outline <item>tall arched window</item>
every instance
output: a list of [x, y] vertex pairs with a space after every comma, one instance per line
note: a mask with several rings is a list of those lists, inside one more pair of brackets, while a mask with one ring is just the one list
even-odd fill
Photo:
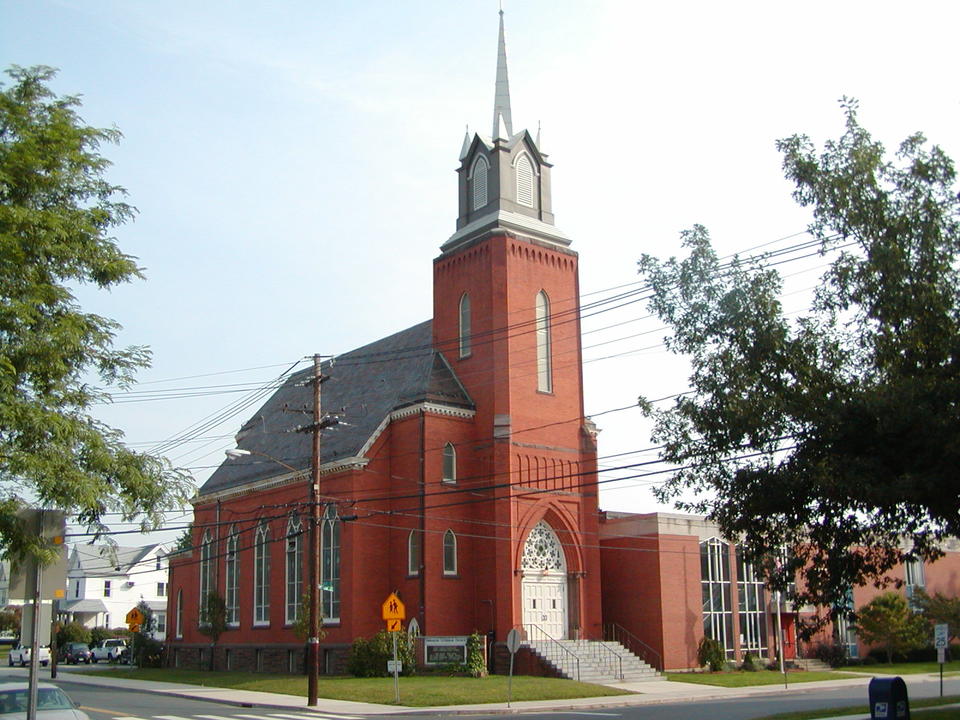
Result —
[[208, 595], [213, 589], [213, 543], [211, 534], [209, 530], [203, 533], [200, 549], [199, 578], [199, 606], [202, 615], [208, 601]]
[[255, 532], [254, 549], [254, 625], [269, 625], [269, 596], [270, 574], [270, 561], [269, 548], [270, 544], [269, 529], [265, 521], [259, 524]]
[[462, 358], [471, 355], [471, 305], [469, 295], [465, 292], [461, 297], [459, 307], [459, 356]]
[[443, 539], [443, 575], [456, 575], [458, 571], [457, 558], [457, 539], [452, 530], [448, 529], [444, 534]]
[[456, 448], [449, 441], [444, 447], [443, 451], [442, 474], [442, 482], [449, 483], [456, 483], [457, 477]]
[[232, 526], [227, 537], [225, 559], [225, 592], [226, 620], [229, 625], [239, 625], [239, 558], [238, 554], [239, 544], [239, 538], [236, 526]]
[[421, 533], [417, 530], [412, 530], [408, 536], [408, 575], [419, 575], [420, 570], [422, 549], [421, 544]]
[[544, 291], [540, 291], [536, 298], [535, 314], [536, 322], [537, 370], [537, 389], [542, 392], [552, 392], [552, 363], [551, 359], [552, 349], [550, 318], [550, 303], [548, 297]]
[[488, 201], [488, 176], [489, 164], [484, 156], [478, 155], [471, 168], [469, 179], [472, 192], [471, 200], [472, 202], [472, 210], [477, 210], [487, 205]]
[[517, 203], [528, 207], [534, 207], [534, 173], [533, 166], [529, 158], [525, 153], [518, 157], [515, 167]]
[[183, 637], [183, 622], [184, 618], [183, 605], [183, 593], [182, 589], [178, 589], [177, 595], [176, 622], [175, 635], [178, 639]]
[[301, 522], [299, 516], [291, 516], [287, 524], [285, 557], [286, 577], [285, 621], [287, 625], [296, 623], [301, 610], [301, 599], [303, 592], [302, 570], [303, 562]]
[[325, 622], [338, 621], [340, 616], [340, 523], [335, 505], [327, 505], [321, 525], [321, 616]]

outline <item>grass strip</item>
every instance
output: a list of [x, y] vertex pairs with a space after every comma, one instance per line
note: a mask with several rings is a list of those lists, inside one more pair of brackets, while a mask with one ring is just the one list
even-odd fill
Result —
[[[112, 678], [146, 680], [275, 693], [305, 697], [307, 689], [306, 676], [298, 675], [170, 669], [119, 669], [95, 670], [84, 673]], [[497, 675], [479, 678], [436, 676], [400, 677], [400, 705], [415, 707], [439, 706], [507, 702], [508, 677]], [[632, 694], [620, 689], [551, 678], [515, 676], [512, 685], [512, 701], [568, 699]], [[317, 694], [323, 698], [389, 705], [396, 705], [393, 678], [320, 677]]]

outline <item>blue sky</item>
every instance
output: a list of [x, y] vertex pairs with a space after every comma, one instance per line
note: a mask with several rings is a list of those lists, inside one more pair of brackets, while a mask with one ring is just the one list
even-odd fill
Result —
[[[126, 138], [104, 153], [115, 162], [110, 179], [127, 188], [139, 218], [117, 232], [122, 249], [140, 258], [149, 279], [105, 293], [79, 292], [84, 306], [117, 319], [125, 326], [119, 342], [151, 345], [155, 358], [140, 390], [251, 383], [243, 388], [202, 388], [191, 398], [116, 403], [100, 413], [140, 448], [156, 447], [211, 415], [226, 416], [188, 443], [170, 443], [169, 457], [203, 480], [255, 406], [234, 415], [223, 409], [294, 362], [312, 353], [338, 354], [430, 317], [431, 260], [455, 228], [457, 159], [466, 124], [489, 134], [493, 104], [497, 17], [495, 0], [447, 2], [191, 2], [0, 0], [0, 60], [3, 66], [45, 64], [60, 68], [56, 91], [82, 94], [87, 123], [120, 128]], [[742, 251], [804, 230], [808, 217], [792, 203], [774, 140], [801, 131], [820, 141], [842, 132], [841, 95], [860, 98], [862, 123], [892, 148], [909, 133], [919, 130], [960, 158], [960, 87], [956, 79], [957, 5], [949, 2], [738, 3], [509, 0], [504, 2], [514, 127], [543, 128], [543, 144], [553, 163], [555, 220], [581, 254], [581, 290], [594, 299], [637, 280], [635, 262], [644, 251], [664, 256], [678, 252], [678, 232], [698, 222], [707, 225], [722, 252]], [[586, 409], [590, 415], [684, 389], [684, 369], [656, 346], [663, 334], [639, 303], [584, 322]], [[601, 456], [649, 448], [648, 428], [635, 410], [599, 416]], [[600, 503], [606, 509], [645, 511], [656, 508], [646, 484], [630, 481], [603, 488]], [[800, 308], [816, 274], [805, 274], [788, 300]]]

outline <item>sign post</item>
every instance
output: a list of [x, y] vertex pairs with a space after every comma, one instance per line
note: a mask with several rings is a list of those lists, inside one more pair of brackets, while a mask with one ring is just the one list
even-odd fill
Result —
[[382, 618], [386, 623], [386, 629], [392, 635], [393, 655], [392, 667], [388, 662], [388, 671], [392, 671], [394, 677], [395, 697], [396, 703], [400, 703], [399, 684], [398, 679], [401, 665], [398, 660], [397, 645], [397, 633], [402, 631], [402, 622], [405, 618], [405, 606], [396, 593], [391, 593], [382, 604]]
[[512, 697], [512, 679], [514, 664], [514, 658], [516, 653], [520, 646], [520, 634], [516, 628], [512, 628], [507, 635], [506, 644], [510, 654], [510, 661], [508, 681], [508, 692], [507, 707], [510, 708]]
[[948, 624], [936, 624], [934, 628], [934, 645], [937, 650], [938, 660], [940, 672], [940, 696], [943, 697], [943, 665], [945, 661], [945, 655], [949, 640], [949, 628]]

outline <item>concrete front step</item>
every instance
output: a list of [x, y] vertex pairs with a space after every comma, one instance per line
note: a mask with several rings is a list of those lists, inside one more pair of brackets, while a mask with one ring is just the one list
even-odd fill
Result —
[[529, 644], [530, 649], [555, 669], [564, 677], [592, 683], [603, 684], [622, 682], [634, 682], [657, 679], [660, 675], [651, 667], [618, 643], [581, 640], [563, 640]]

